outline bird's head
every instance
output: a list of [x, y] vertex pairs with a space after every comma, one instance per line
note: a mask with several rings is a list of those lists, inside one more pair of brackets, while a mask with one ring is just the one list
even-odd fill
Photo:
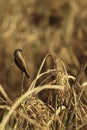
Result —
[[23, 53], [23, 50], [19, 49], [16, 49], [14, 52], [14, 56], [16, 56], [21, 53]]

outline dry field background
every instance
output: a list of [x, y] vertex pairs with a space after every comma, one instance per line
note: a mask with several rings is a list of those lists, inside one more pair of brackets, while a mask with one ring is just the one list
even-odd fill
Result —
[[[48, 70], [53, 68], [54, 63], [51, 58], [48, 58], [44, 64], [44, 66], [42, 62], [45, 57], [49, 54], [55, 55], [62, 60], [67, 71], [69, 75], [71, 75], [76, 78], [78, 77], [77, 75], [83, 63], [85, 55], [87, 57], [87, 0], [42, 0], [0, 0], [0, 71], [0, 83], [2, 86], [0, 91], [4, 89], [6, 93], [12, 101], [11, 106], [14, 105], [14, 101], [18, 99], [20, 100], [14, 109], [15, 111], [19, 105], [27, 96], [31, 95], [33, 93], [31, 90], [31, 94], [24, 95], [23, 99], [19, 98], [21, 90], [22, 79], [22, 75], [20, 71], [14, 63], [13, 57], [13, 53], [16, 48], [24, 49], [24, 53], [26, 62], [30, 76], [30, 80], [25, 77], [24, 82], [24, 89], [27, 93], [29, 86], [31, 86], [40, 68], [41, 62], [43, 67], [41, 71], [43, 73]], [[81, 120], [78, 119], [78, 113], [77, 117], [71, 118], [71, 122], [68, 121], [69, 119], [67, 115], [67, 119], [66, 124], [62, 125], [62, 129], [67, 129], [71, 130], [76, 129], [82, 130], [87, 129], [87, 124], [85, 123], [87, 120], [87, 114], [86, 116], [87, 110], [87, 72], [86, 61], [84, 66], [86, 67], [82, 66], [82, 70], [83, 74], [79, 75], [81, 76], [79, 83], [80, 85], [77, 85], [77, 80], [73, 86], [77, 86], [77, 90], [72, 93], [81, 95], [79, 97], [84, 107], [83, 113], [82, 111], [82, 117], [81, 114], [82, 109], [81, 107], [80, 116]], [[18, 108], [17, 114], [16, 118], [22, 117], [20, 122], [14, 130], [18, 130], [22, 129], [20, 126], [24, 122], [23, 118], [30, 122], [29, 127], [27, 122], [26, 130], [38, 130], [43, 128], [38, 125], [39, 119], [32, 123], [31, 120], [25, 118], [25, 116], [20, 114], [20, 110], [23, 108]], [[45, 111], [47, 112], [45, 116], [45, 122], [47, 121], [46, 118], [47, 113], [49, 112], [48, 117], [48, 123], [52, 114], [47, 106], [44, 106], [44, 102], [38, 101], [39, 99], [32, 99], [33, 97], [31, 96], [31, 102], [27, 105], [32, 109], [30, 104], [34, 104], [34, 105], [38, 104], [36, 108], [41, 110], [45, 107]], [[3, 91], [0, 95], [1, 96], [0, 101], [1, 99], [0, 118], [1, 123], [0, 125], [1, 129], [4, 121], [5, 116], [7, 115], [7, 111], [2, 109], [7, 109], [7, 105], [10, 109], [9, 104], [5, 104], [3, 99]], [[49, 82], [54, 80], [54, 76], [46, 82], [44, 81], [45, 77], [43, 75], [37, 82], [37, 78], [32, 87], [39, 86], [43, 82], [46, 86]], [[40, 93], [35, 89], [36, 96], [38, 92], [38, 95], [42, 100], [46, 102], [47, 98], [47, 93], [43, 91]], [[16, 124], [13, 120], [16, 117], [13, 114], [12, 120], [7, 126], [7, 130], [14, 129], [12, 124]], [[52, 118], [48, 129], [54, 130], [52, 123]], [[72, 89], [73, 83], [70, 80], [70, 86]], [[78, 124], [74, 128], [74, 120]], [[75, 110], [72, 110], [73, 115], [75, 115]], [[55, 130], [60, 129], [56, 125]], [[85, 99], [80, 97], [84, 94]], [[73, 106], [74, 102], [76, 107], [76, 102], [73, 101], [72, 106]], [[85, 89], [82, 88], [82, 83], [84, 87], [85, 85]], [[72, 114], [68, 110], [68, 114]], [[6, 108], [1, 105], [6, 105]], [[35, 124], [36, 123], [35, 127], [31, 124]], [[64, 115], [64, 110], [62, 117], [62, 119]], [[33, 112], [39, 113], [34, 110]], [[38, 117], [41, 118], [41, 122], [43, 117]], [[48, 74], [46, 78], [50, 76]], [[78, 90], [79, 86], [81, 90]], [[76, 98], [75, 94], [74, 96], [75, 100]], [[24, 108], [23, 112], [26, 110]], [[30, 114], [32, 119], [32, 114]], [[78, 125], [81, 123], [83, 125]], [[9, 120], [11, 120], [9, 116]], [[53, 123], [57, 125], [59, 124]], [[40, 107], [43, 106], [43, 108]], [[85, 122], [84, 120], [85, 117]]]

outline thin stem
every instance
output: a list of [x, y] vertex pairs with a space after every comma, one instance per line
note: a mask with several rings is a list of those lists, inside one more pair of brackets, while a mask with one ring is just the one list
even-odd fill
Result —
[[74, 88], [80, 80], [83, 73], [87, 65], [87, 55], [84, 59], [84, 60], [79, 71], [77, 75], [77, 79], [76, 77]]
[[[74, 90], [74, 89], [79, 82], [84, 71], [87, 65], [87, 55], [84, 59], [83, 63], [78, 73], [76, 78], [75, 83], [73, 86], [72, 91], [70, 98], [69, 105], [69, 109], [71, 106], [71, 104], [73, 96], [74, 92], [73, 94]], [[74, 109], [73, 112], [70, 118], [69, 123], [72, 121], [75, 111]]]
[[25, 75], [26, 74], [22, 73], [22, 80], [21, 91], [21, 95], [23, 95], [24, 91], [24, 79]]

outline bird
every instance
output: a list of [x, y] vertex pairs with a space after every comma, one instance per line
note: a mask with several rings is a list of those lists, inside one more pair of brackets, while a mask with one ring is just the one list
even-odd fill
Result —
[[24, 73], [26, 73], [24, 74], [28, 77], [26, 78], [30, 78], [29, 74], [28, 74], [26, 65], [25, 60], [23, 54], [23, 50], [19, 49], [16, 49], [14, 52], [14, 61], [17, 67]]

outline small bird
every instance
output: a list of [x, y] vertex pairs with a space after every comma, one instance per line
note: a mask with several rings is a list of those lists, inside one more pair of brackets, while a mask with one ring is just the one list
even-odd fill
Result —
[[19, 49], [16, 49], [14, 52], [14, 61], [18, 68], [24, 73], [25, 73], [25, 74], [27, 77], [28, 79], [30, 77], [27, 71], [26, 65], [23, 55], [23, 50]]

